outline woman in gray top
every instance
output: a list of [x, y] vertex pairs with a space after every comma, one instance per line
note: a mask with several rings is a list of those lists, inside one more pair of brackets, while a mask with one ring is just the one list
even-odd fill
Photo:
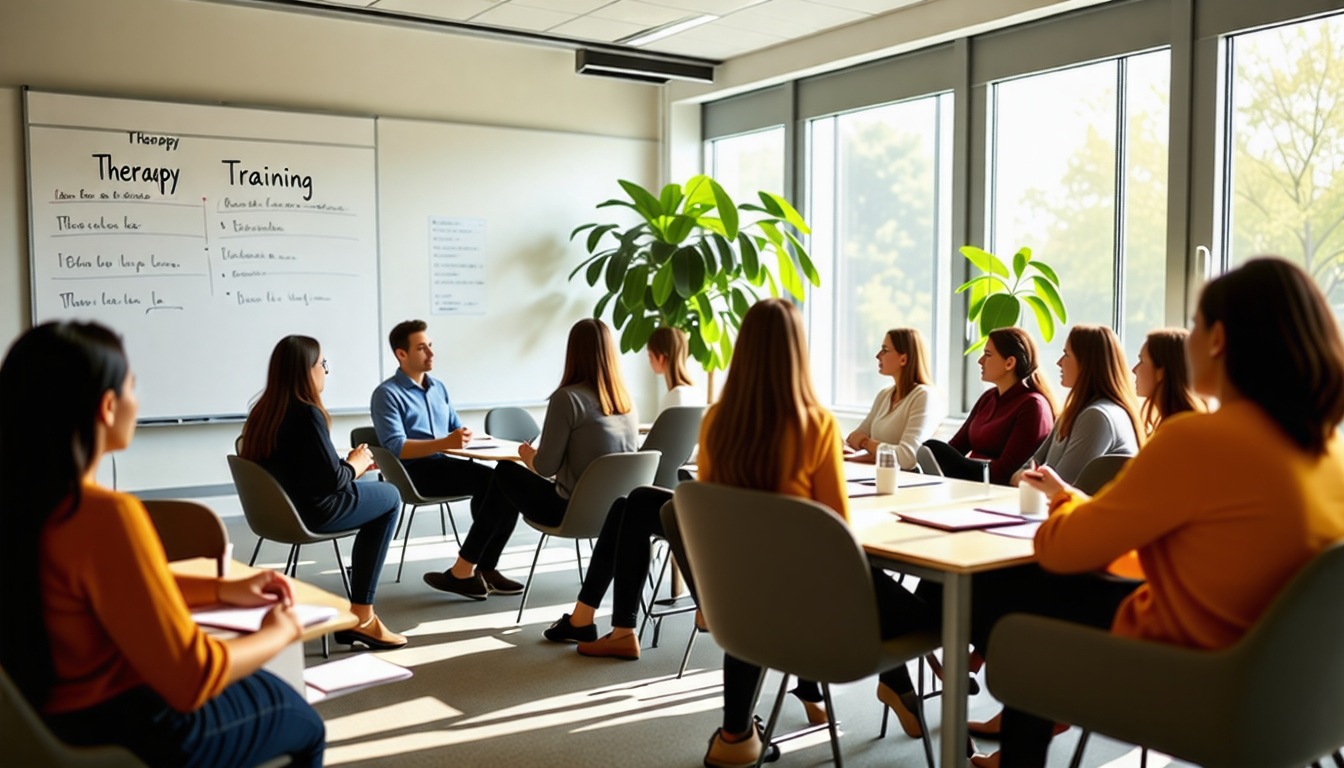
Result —
[[[1120, 344], [1109, 327], [1097, 325], [1078, 325], [1072, 329], [1066, 341], [1064, 353], [1057, 363], [1061, 371], [1061, 384], [1070, 390], [1062, 412], [1047, 440], [1039, 447], [1026, 469], [1047, 464], [1071, 484], [1091, 460], [1106, 454], [1135, 455], [1146, 432], [1141, 427], [1137, 399]], [[1020, 469], [1011, 481], [1016, 486], [1021, 474]]]
[[632, 401], [621, 379], [617, 348], [608, 327], [599, 319], [583, 319], [571, 327], [562, 382], [550, 399], [538, 447], [525, 442], [518, 451], [523, 463], [501, 461], [494, 471], [485, 499], [453, 566], [445, 572], [427, 572], [423, 579], [433, 588], [484, 601], [489, 590], [483, 578], [475, 572], [475, 565], [493, 541], [498, 546], [511, 535], [520, 513], [532, 521], [551, 527], [562, 522], [573, 490], [587, 466], [601, 455], [638, 450], [638, 425]]

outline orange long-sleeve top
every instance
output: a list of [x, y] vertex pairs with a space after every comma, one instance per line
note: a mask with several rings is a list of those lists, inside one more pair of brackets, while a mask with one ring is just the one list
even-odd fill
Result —
[[1244, 400], [1229, 403], [1213, 414], [1183, 414], [1169, 419], [1115, 480], [1093, 498], [1062, 492], [1052, 501], [1051, 515], [1036, 534], [1035, 544], [1039, 565], [1052, 572], [1073, 573], [1100, 569], [1125, 552], [1136, 549], [1147, 581], [1121, 604], [1111, 628], [1116, 634], [1195, 648], [1218, 649], [1234, 644], [1253, 624], [1289, 579], [1319, 551], [1344, 536], [1344, 445], [1333, 435], [1323, 456], [1313, 456], [1295, 444], [1257, 404]]
[[[759, 457], [763, 460], [777, 460], [785, 470], [781, 475], [781, 487], [775, 490], [780, 493], [810, 499], [826, 505], [847, 522], [850, 520], [843, 462], [842, 440], [835, 418], [826, 409], [816, 408], [811, 412], [799, 438], [787, 439], [777, 448], [773, 456]], [[702, 420], [700, 435], [701, 448], [697, 460], [698, 478], [705, 481], [716, 482], [713, 458], [706, 449], [707, 437], [719, 411], [718, 406], [712, 406], [705, 414]]]
[[224, 690], [230, 656], [226, 645], [204, 633], [190, 617], [188, 606], [216, 603], [215, 579], [175, 576], [168, 568], [164, 549], [143, 505], [134, 497], [85, 482], [79, 509], [71, 515], [54, 514], [42, 534], [41, 596], [57, 680], [43, 708], [47, 715], [75, 711], [96, 705], [138, 685], [147, 684], [177, 711], [193, 711]]

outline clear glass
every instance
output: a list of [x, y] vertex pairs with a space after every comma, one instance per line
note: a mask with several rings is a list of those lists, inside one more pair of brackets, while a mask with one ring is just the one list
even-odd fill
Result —
[[1230, 263], [1235, 266], [1256, 255], [1277, 254], [1302, 265], [1319, 284], [1338, 318], [1344, 318], [1344, 15], [1334, 15], [1230, 38], [1232, 61], [1231, 136], [1225, 141], [1231, 155], [1229, 216], [1227, 238]]
[[757, 191], [764, 191], [788, 197], [784, 190], [784, 126], [778, 126], [755, 132], [710, 141], [709, 173], [739, 205], [745, 202], [760, 205]]
[[831, 403], [866, 410], [880, 389], [891, 385], [891, 379], [878, 375], [875, 355], [889, 327], [913, 327], [920, 331], [933, 358], [932, 369], [941, 349], [935, 337], [936, 287], [939, 260], [950, 239], [950, 182], [947, 178], [951, 155], [952, 95], [944, 94], [813, 120], [810, 129], [810, 167], [814, 254], [822, 264], [830, 264], [830, 279], [822, 279], [831, 311], [825, 323], [813, 322], [815, 340], [821, 327], [830, 343], [829, 365], [817, 366], [831, 371]]
[[1166, 325], [1165, 319], [1168, 154], [1169, 134], [1170, 50], [1163, 50], [1131, 57], [1127, 61], [1125, 104], [1125, 177], [1123, 262], [1124, 308], [1121, 335], [1129, 367], [1137, 362], [1137, 354], [1149, 331]]

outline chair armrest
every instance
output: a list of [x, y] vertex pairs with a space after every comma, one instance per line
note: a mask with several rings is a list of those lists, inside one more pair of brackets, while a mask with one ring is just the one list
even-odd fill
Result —
[[996, 625], [989, 640], [987, 683], [993, 695], [1008, 706], [1060, 722], [1078, 725], [1121, 740], [1152, 747], [1173, 755], [1199, 754], [1201, 744], [1226, 727], [1239, 700], [1227, 671], [1231, 660], [1227, 652], [1209, 652], [1116, 636], [1098, 629], [1042, 617], [1019, 614], [1007, 616]]

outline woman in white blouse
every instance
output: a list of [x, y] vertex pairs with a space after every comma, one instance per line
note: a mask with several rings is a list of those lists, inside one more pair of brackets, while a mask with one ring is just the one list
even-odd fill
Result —
[[668, 388], [659, 401], [659, 413], [671, 407], [690, 405], [705, 405], [706, 399], [704, 391], [695, 386], [687, 372], [688, 345], [686, 334], [679, 329], [663, 326], [654, 331], [647, 344], [649, 363], [654, 373], [664, 376]]
[[895, 444], [899, 464], [902, 469], [913, 469], [916, 464], [916, 452], [921, 444], [932, 437], [939, 424], [947, 415], [946, 401], [932, 383], [926, 347], [920, 333], [912, 328], [897, 328], [888, 331], [876, 356], [880, 374], [892, 377], [894, 384], [877, 395], [871, 410], [858, 428], [847, 437], [846, 444], [856, 452], [848, 458], [858, 461], [873, 463], [879, 443]]

